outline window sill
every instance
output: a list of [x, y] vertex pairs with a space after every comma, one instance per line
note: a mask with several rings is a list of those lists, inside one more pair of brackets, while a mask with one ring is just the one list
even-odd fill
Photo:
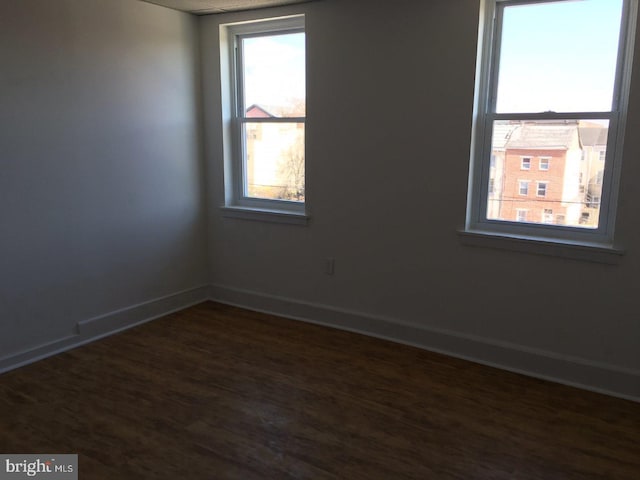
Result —
[[470, 246], [501, 249], [532, 254], [562, 257], [577, 260], [615, 265], [619, 263], [626, 251], [612, 246], [543, 238], [511, 235], [504, 235], [491, 232], [467, 230], [460, 230], [458, 235], [462, 244]]
[[223, 218], [233, 218], [247, 220], [286, 224], [297, 225], [307, 225], [309, 221], [310, 217], [304, 213], [300, 213], [282, 210], [270, 209], [263, 209], [235, 206], [223, 206], [221, 209]]

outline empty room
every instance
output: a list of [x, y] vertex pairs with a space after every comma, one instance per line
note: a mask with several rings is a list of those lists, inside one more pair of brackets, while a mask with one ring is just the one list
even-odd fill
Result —
[[640, 221], [640, 33], [636, 0], [0, 0], [0, 478], [299, 480], [377, 479], [634, 480], [640, 478]]

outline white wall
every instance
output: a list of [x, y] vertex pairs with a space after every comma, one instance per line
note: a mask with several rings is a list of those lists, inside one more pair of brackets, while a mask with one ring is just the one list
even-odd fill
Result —
[[198, 115], [197, 31], [195, 17], [133, 0], [2, 0], [0, 8], [0, 359], [76, 334], [76, 324], [199, 286], [207, 281]]
[[[471, 128], [479, 0], [326, 0], [305, 5], [270, 10], [272, 15], [305, 12], [307, 28], [308, 98], [307, 143], [308, 200], [312, 218], [307, 228], [227, 218], [216, 208], [224, 202], [218, 51], [218, 24], [252, 18], [250, 13], [201, 17], [207, 136], [206, 153], [211, 188], [209, 221], [212, 282], [216, 298], [429, 346], [429, 337], [411, 339], [412, 332], [442, 333], [460, 341], [443, 350], [535, 374], [640, 398], [640, 221], [640, 190], [634, 187], [640, 175], [640, 136], [630, 134], [626, 143], [617, 237], [628, 252], [618, 266], [461, 245], [456, 231], [464, 226]], [[627, 131], [640, 129], [640, 78], [636, 62]], [[324, 257], [335, 257], [335, 276], [324, 275]], [[607, 383], [616, 374], [625, 378]]]

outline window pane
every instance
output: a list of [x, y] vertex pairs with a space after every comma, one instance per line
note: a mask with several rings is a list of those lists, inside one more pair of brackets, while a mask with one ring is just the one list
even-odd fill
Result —
[[613, 92], [622, 9], [622, 0], [583, 0], [512, 5], [504, 7], [500, 54], [496, 112], [503, 113], [541, 112], [545, 111], [566, 112], [609, 111], [612, 107]]
[[244, 169], [245, 173], [244, 184], [244, 193], [246, 197], [304, 202], [305, 198], [305, 163], [304, 140], [304, 123], [294, 123], [246, 122], [244, 126], [243, 138], [245, 139], [244, 150]]
[[[489, 172], [487, 214], [488, 220], [515, 221], [561, 225], [585, 228], [598, 228], [608, 133], [608, 120], [574, 120], [516, 121], [494, 121], [491, 154], [494, 160]], [[546, 168], [521, 169], [523, 158], [534, 159], [532, 165], [539, 164], [541, 158]]]
[[282, 117], [287, 116], [305, 116], [305, 33], [291, 33], [287, 34], [242, 38], [244, 83], [244, 103], [245, 111], [249, 111], [252, 107], [257, 106], [267, 112], [268, 116]]

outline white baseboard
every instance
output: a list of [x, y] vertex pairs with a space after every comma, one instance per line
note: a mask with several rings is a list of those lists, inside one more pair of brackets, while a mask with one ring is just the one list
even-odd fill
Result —
[[25, 351], [0, 358], [0, 373], [23, 366], [205, 301], [209, 300], [307, 322], [341, 329], [413, 346], [486, 365], [534, 377], [634, 401], [640, 403], [640, 372], [611, 365], [561, 355], [485, 338], [400, 322], [396, 320], [333, 307], [217, 285], [198, 287], [168, 295], [99, 316], [78, 322], [76, 334], [61, 338]]
[[346, 330], [409, 345], [513, 372], [633, 401], [640, 402], [640, 372], [583, 359], [559, 355], [551, 352], [524, 347], [520, 345], [438, 329], [404, 323], [388, 318], [379, 317], [291, 299], [217, 285], [211, 285], [210, 290], [210, 299], [218, 302], [289, 318]]
[[204, 286], [198, 287], [157, 298], [99, 316], [78, 322], [76, 328], [76, 334], [61, 338], [25, 351], [0, 358], [0, 373], [17, 368], [82, 345], [180, 310], [207, 300], [209, 296], [209, 286]]

